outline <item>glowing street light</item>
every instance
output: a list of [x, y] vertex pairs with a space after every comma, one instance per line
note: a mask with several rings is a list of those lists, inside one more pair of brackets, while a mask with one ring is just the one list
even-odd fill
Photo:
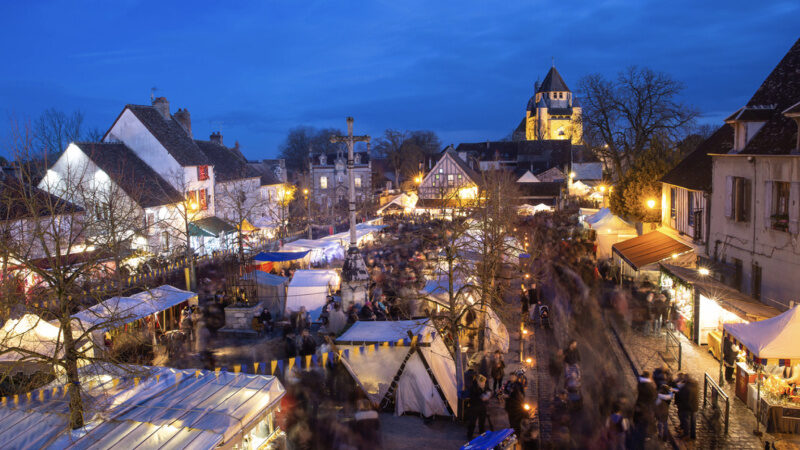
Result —
[[525, 411], [530, 411], [531, 407], [530, 404], [526, 403], [523, 406]]
[[656, 202], [654, 199], [648, 199], [646, 203], [648, 208], [651, 209], [655, 208]]
[[604, 193], [606, 189], [607, 188], [603, 185], [600, 185], [599, 187], [599, 191], [602, 193]]
[[709, 269], [704, 267], [700, 267], [698, 270], [699, 275], [704, 276], [708, 276], [710, 273]]
[[418, 176], [414, 178], [414, 182], [417, 184], [421, 184], [422, 180], [422, 177], [420, 176]]

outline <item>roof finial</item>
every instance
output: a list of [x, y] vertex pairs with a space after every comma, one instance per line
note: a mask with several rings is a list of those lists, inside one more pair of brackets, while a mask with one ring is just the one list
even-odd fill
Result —
[[551, 56], [552, 66], [554, 69], [555, 67], [555, 60], [554, 56]]

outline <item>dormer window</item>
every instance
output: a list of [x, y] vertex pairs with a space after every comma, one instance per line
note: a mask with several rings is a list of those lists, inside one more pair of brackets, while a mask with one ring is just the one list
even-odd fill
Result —
[[361, 155], [357, 153], [354, 156], [354, 163], [356, 164], [360, 164], [361, 162]]
[[327, 163], [327, 156], [323, 154], [322, 153], [319, 157], [320, 165], [326, 165]]

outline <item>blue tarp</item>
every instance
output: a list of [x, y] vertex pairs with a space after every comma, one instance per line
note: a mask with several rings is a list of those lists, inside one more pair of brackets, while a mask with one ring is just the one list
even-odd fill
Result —
[[[461, 447], [461, 450], [491, 450], [502, 444], [507, 438], [514, 434], [514, 429], [502, 429], [504, 430], [486, 432], [478, 437]], [[505, 448], [504, 446], [499, 448]]]
[[266, 262], [280, 262], [296, 260], [304, 258], [310, 251], [302, 251], [300, 252], [262, 252], [255, 256], [254, 259], [255, 261]]

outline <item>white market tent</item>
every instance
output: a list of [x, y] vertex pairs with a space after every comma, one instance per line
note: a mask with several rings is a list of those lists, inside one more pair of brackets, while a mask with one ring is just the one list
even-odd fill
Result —
[[[60, 357], [63, 353], [63, 338], [60, 328], [33, 314], [25, 314], [19, 319], [8, 319], [0, 331], [0, 352], [10, 348], [16, 348], [54, 357]], [[24, 360], [27, 354], [13, 351], [0, 354], [0, 361], [5, 362]]]
[[[500, 350], [504, 353], [508, 352], [510, 340], [507, 329], [490, 305], [486, 305], [486, 335], [488, 347], [488, 351]], [[446, 277], [440, 278], [427, 281], [422, 291], [421, 295], [426, 299], [437, 304], [437, 308], [449, 305], [448, 282]], [[462, 290], [462, 300], [470, 305], [474, 305], [478, 300], [477, 293], [467, 289]], [[452, 285], [455, 293], [465, 285], [462, 280], [456, 280]]]
[[771, 318], [759, 321], [747, 323], [727, 323], [723, 325], [724, 332], [738, 341], [744, 348], [748, 350], [754, 359], [760, 359], [761, 365], [778, 364], [780, 360], [785, 360], [782, 365], [793, 365], [800, 362], [800, 306], [796, 306], [781, 314]]
[[102, 331], [107, 331], [152, 315], [187, 301], [191, 304], [197, 305], [197, 294], [193, 292], [179, 289], [169, 285], [162, 286], [134, 294], [129, 297], [114, 297], [106, 300], [92, 307], [74, 314], [72, 319], [76, 319], [85, 331], [96, 324], [103, 324]]
[[534, 215], [540, 212], [548, 212], [553, 211], [553, 207], [540, 202], [539, 204], [535, 205], [526, 204], [520, 205], [517, 209], [517, 213], [520, 215]]
[[274, 376], [239, 374], [191, 369], [182, 370], [163, 367], [129, 366], [122, 368], [95, 364], [79, 369], [85, 409], [86, 427], [70, 432], [68, 422], [69, 396], [63, 394], [65, 380], [59, 379], [17, 403], [5, 401], [0, 408], [0, 437], [5, 448], [83, 449], [92, 448], [115, 449], [168, 449], [229, 447], [258, 448], [272, 433], [269, 417], [286, 391]]
[[[364, 223], [356, 224], [356, 233], [357, 245], [360, 246], [372, 242], [374, 239], [374, 234], [385, 228], [385, 225], [371, 225]], [[338, 243], [343, 249], [349, 247], [350, 241], [350, 235], [349, 230], [347, 231], [338, 233], [319, 239], [322, 241], [332, 241]]]
[[608, 208], [602, 208], [596, 213], [584, 219], [584, 226], [595, 230], [597, 235], [598, 259], [608, 258], [612, 256], [612, 246], [617, 243], [621, 242], [637, 237], [637, 232], [634, 226], [617, 216], [611, 213]]
[[282, 317], [285, 310], [286, 298], [286, 293], [289, 282], [289, 278], [271, 274], [260, 270], [254, 270], [252, 273], [242, 277], [243, 279], [250, 278], [256, 283], [256, 297], [259, 302], [262, 302], [262, 307], [269, 309], [274, 318]]
[[317, 263], [325, 261], [344, 257], [344, 247], [338, 241], [318, 239], [317, 240], [299, 239], [285, 245], [281, 250], [289, 252], [304, 251], [310, 251], [310, 259], [311, 263]]
[[[393, 400], [396, 415], [401, 415], [407, 412], [416, 412], [426, 417], [454, 415], [457, 411], [457, 392], [454, 360], [439, 334], [427, 319], [400, 321], [358, 321], [335, 341], [338, 348], [344, 351], [342, 361], [346, 368], [363, 388], [372, 402], [378, 404]], [[378, 344], [377, 350], [360, 352], [360, 347]], [[409, 332], [418, 339], [415, 346], [410, 345]], [[395, 391], [390, 393], [390, 386], [395, 379], [397, 383]]]
[[335, 270], [312, 269], [308, 270], [296, 270], [288, 286], [286, 301], [286, 313], [299, 311], [301, 307], [305, 307], [309, 314], [312, 320], [317, 321], [327, 301], [327, 296], [338, 289], [340, 284], [340, 278], [338, 274]]

